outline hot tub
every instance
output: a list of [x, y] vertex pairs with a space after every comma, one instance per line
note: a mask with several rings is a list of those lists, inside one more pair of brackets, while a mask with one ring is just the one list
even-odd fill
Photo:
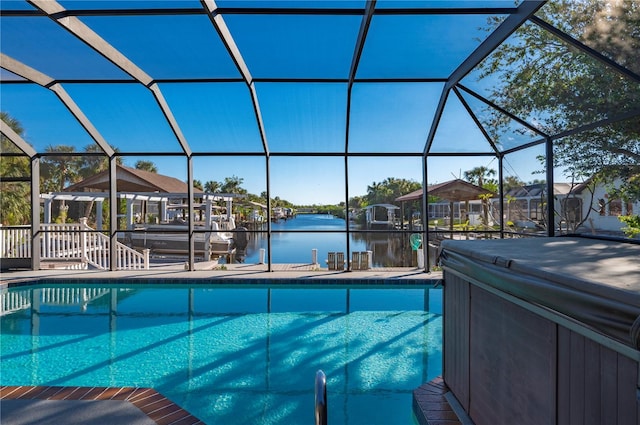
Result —
[[444, 273], [443, 375], [445, 382], [466, 413], [476, 425], [493, 424], [554, 424], [597, 423], [640, 424], [640, 245], [628, 243], [570, 237], [507, 240], [443, 241], [440, 255]]

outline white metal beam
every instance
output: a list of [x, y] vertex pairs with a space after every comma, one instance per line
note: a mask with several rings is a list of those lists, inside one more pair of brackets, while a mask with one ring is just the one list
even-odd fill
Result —
[[4, 135], [29, 157], [34, 158], [37, 154], [36, 150], [19, 135], [3, 120], [0, 120], [0, 132]]
[[111, 157], [115, 155], [115, 151], [108, 143], [83, 112], [82, 110], [60, 84], [56, 83], [51, 86], [50, 88], [58, 97], [79, 122], [108, 157]]
[[1, 63], [3, 68], [54, 92], [62, 102], [98, 145], [110, 158], [116, 153], [85, 115], [80, 108], [61, 85], [55, 82], [53, 78], [22, 63], [4, 54], [0, 54]]
[[181, 130], [159, 88], [151, 77], [128, 58], [75, 16], [62, 16], [66, 9], [54, 0], [27, 0], [33, 5], [49, 15], [55, 21], [89, 46], [150, 90], [155, 98], [168, 123], [186, 155], [191, 157], [191, 150], [183, 135]]
[[66, 29], [120, 68], [138, 81], [147, 86], [152, 83], [152, 78], [141, 69], [85, 24], [76, 17], [72, 16], [64, 16], [56, 17], [51, 15], [61, 14], [67, 11], [57, 1], [51, 0], [29, 0], [27, 1], [48, 15]]
[[26, 65], [3, 53], [0, 53], [0, 67], [5, 69], [30, 81], [32, 81], [44, 87], [48, 87], [54, 83], [54, 79]]
[[264, 121], [261, 113], [255, 85], [251, 74], [241, 54], [239, 49], [234, 40], [222, 16], [216, 12], [218, 7], [214, 0], [200, 0], [209, 15], [212, 23], [241, 75], [249, 89], [256, 119], [265, 154], [269, 157], [269, 148], [264, 125]]

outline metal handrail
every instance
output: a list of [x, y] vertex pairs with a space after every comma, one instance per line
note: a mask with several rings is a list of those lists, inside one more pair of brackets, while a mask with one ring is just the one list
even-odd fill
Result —
[[321, 370], [316, 371], [315, 384], [315, 425], [327, 425], [327, 409], [326, 386], [326, 374]]

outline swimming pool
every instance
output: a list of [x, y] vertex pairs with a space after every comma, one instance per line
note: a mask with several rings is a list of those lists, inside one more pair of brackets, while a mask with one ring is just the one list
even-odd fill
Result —
[[441, 374], [441, 290], [426, 286], [364, 287], [332, 287], [245, 285], [195, 285], [189, 286], [118, 285], [98, 286], [41, 286], [3, 290], [5, 314], [2, 318], [0, 342], [2, 364], [1, 385], [133, 386], [154, 388], [208, 424], [313, 424], [314, 384], [315, 372], [320, 368], [326, 373], [330, 424], [414, 424], [411, 406], [413, 389]]

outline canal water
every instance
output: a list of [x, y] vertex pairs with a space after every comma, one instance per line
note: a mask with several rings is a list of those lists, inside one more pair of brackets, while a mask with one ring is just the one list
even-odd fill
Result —
[[[325, 268], [328, 252], [346, 252], [346, 234], [347, 224], [345, 220], [331, 215], [315, 214], [300, 214], [293, 218], [272, 223], [271, 250], [271, 263], [306, 264], [312, 263], [312, 250], [316, 248], [318, 263]], [[355, 233], [350, 233], [350, 251], [372, 251], [374, 267], [409, 267], [417, 265], [416, 252], [411, 249], [408, 234], [404, 235], [395, 233]], [[265, 263], [268, 255], [268, 240], [266, 232], [249, 233], [249, 241], [245, 263], [259, 263], [259, 249], [265, 249]], [[350, 224], [352, 230], [359, 230], [359, 227]]]

